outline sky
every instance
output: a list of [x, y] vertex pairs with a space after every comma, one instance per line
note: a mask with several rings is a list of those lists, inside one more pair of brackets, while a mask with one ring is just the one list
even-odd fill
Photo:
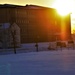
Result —
[[51, 7], [53, 3], [55, 0], [0, 0], [1, 5], [2, 4], [6, 3], [17, 4], [22, 5], [31, 4], [44, 6]]
[[67, 1], [67, 3], [71, 2], [70, 3], [73, 1], [74, 4], [75, 0], [64, 0], [61, 2], [61, 0], [0, 0], [1, 5], [2, 4], [7, 3], [16, 4], [23, 5], [30, 4], [39, 5], [43, 6], [52, 7], [55, 2], [60, 1], [61, 3], [66, 1]]

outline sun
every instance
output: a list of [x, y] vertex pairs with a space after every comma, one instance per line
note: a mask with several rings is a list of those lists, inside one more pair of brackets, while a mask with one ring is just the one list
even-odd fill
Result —
[[61, 0], [63, 1], [59, 0], [56, 0], [53, 5], [53, 7], [57, 9], [58, 13], [63, 16], [68, 15], [66, 14], [72, 13], [74, 6], [73, 7], [74, 3], [73, 0]]
[[71, 14], [71, 33], [73, 34], [75, 31], [75, 8], [74, 10], [75, 4], [74, 5], [75, 1], [73, 0], [55, 0], [55, 1], [52, 5], [52, 7], [56, 9], [59, 15], [60, 13], [60, 16], [65, 16], [69, 14], [70, 12]]

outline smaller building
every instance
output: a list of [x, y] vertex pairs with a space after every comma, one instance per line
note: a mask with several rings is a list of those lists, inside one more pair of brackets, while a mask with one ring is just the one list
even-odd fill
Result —
[[14, 43], [16, 47], [20, 47], [20, 30], [19, 26], [15, 23], [12, 24], [12, 25], [9, 23], [0, 23], [0, 48], [7, 48], [14, 47]]

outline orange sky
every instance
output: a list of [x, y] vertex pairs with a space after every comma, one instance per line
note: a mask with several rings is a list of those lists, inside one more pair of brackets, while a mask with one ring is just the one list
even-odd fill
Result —
[[51, 7], [53, 3], [55, 0], [0, 0], [0, 3], [4, 4], [5, 3], [18, 4], [22, 5], [31, 4], [44, 6]]

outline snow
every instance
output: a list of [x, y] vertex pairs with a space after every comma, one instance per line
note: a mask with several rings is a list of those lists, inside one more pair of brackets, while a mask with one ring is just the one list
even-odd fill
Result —
[[[28, 49], [32, 49], [33, 51], [25, 53], [24, 51], [24, 53], [22, 52], [23, 53], [18, 52], [20, 50], [17, 50], [17, 53], [17, 54], [12, 53], [10, 54], [0, 55], [0, 75], [75, 75], [75, 50], [69, 49], [69, 50], [66, 48], [61, 49], [63, 50], [58, 49], [60, 50], [47, 50], [48, 43], [39, 43], [40, 45], [39, 50], [42, 50], [38, 52], [34, 51], [37, 49], [33, 46], [35, 46], [35, 44], [28, 44], [22, 45], [22, 48], [20, 49], [24, 49], [24, 48]], [[46, 50], [41, 51], [43, 50], [41, 49], [46, 49]]]
[[[23, 53], [32, 52], [36, 52], [36, 46], [35, 48], [36, 43], [30, 43], [26, 44], [21, 44], [21, 48], [16, 48], [16, 52], [19, 53]], [[49, 43], [47, 42], [43, 43], [38, 43], [38, 50], [41, 51], [47, 51], [45, 50], [49, 51], [48, 50]], [[7, 54], [13, 54], [14, 53], [14, 49], [13, 48], [11, 49], [0, 49], [0, 55]]]

